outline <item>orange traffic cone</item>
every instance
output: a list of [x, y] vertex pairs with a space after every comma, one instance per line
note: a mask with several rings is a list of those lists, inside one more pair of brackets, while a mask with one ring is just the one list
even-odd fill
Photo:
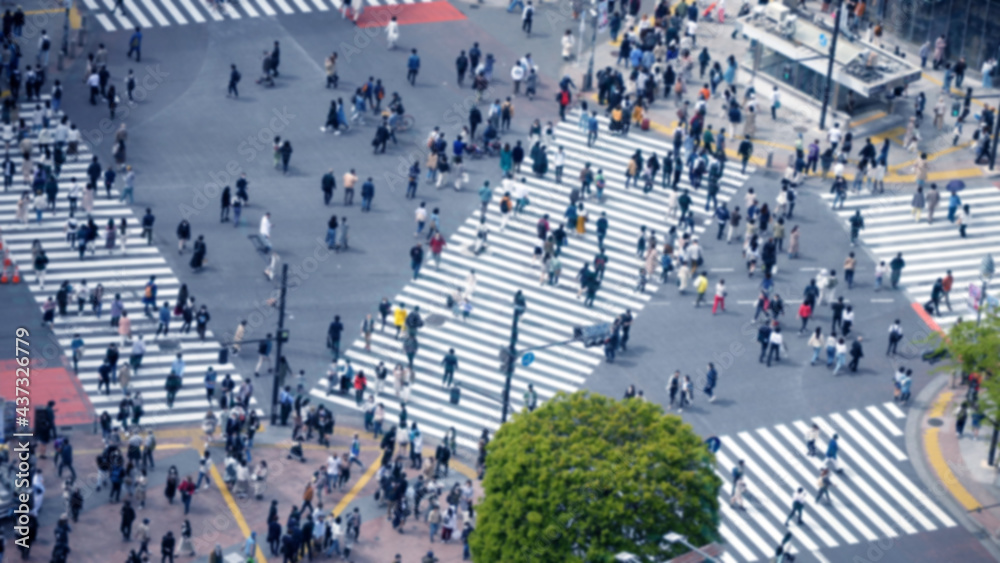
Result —
[[7, 273], [7, 269], [5, 266], [4, 268], [1, 275], [0, 273], [0, 284], [4, 284], [8, 283], [9, 279]]
[[13, 276], [12, 281], [13, 284], [17, 284], [21, 282], [21, 278], [19, 270], [19, 266], [15, 266], [15, 268]]

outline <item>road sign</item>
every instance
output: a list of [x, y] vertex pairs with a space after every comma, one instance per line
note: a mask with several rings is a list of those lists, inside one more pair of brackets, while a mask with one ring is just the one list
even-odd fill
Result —
[[528, 367], [534, 362], [535, 358], [535, 354], [532, 352], [526, 352], [521, 358], [521, 362], [523, 366]]
[[717, 437], [713, 436], [706, 439], [705, 443], [708, 448], [713, 454], [718, 452], [721, 446], [721, 440]]

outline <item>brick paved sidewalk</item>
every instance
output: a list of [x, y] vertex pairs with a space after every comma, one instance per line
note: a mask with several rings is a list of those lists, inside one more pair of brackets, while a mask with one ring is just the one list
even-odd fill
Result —
[[[305, 446], [306, 463], [287, 459], [290, 441], [281, 438], [288, 433], [288, 428], [268, 429], [256, 438], [252, 456], [253, 466], [266, 459], [269, 469], [266, 492], [263, 499], [236, 499], [227, 491], [221, 492], [224, 452], [217, 441], [209, 448], [218, 469], [210, 486], [199, 489], [192, 502], [189, 518], [192, 527], [196, 558], [178, 557], [179, 561], [207, 562], [210, 551], [219, 543], [227, 555], [241, 551], [248, 531], [256, 531], [265, 561], [281, 560], [270, 556], [266, 543], [266, 518], [272, 499], [278, 499], [282, 524], [293, 505], [301, 505], [304, 486], [308, 478], [324, 464], [329, 454], [347, 452], [355, 430], [338, 427], [329, 449], [313, 443]], [[350, 560], [360, 562], [390, 562], [396, 553], [402, 554], [404, 563], [416, 562], [431, 549], [442, 562], [461, 561], [462, 546], [456, 539], [446, 546], [439, 540], [432, 544], [427, 536], [428, 523], [411, 519], [404, 525], [402, 534], [393, 530], [385, 517], [385, 509], [374, 500], [377, 483], [373, 476], [375, 472], [355, 469], [343, 491], [322, 496], [322, 507], [314, 500], [317, 510], [342, 514], [359, 507], [363, 520], [362, 531]], [[88, 433], [69, 435], [75, 451], [74, 464], [85, 503], [78, 522], [71, 524], [70, 545], [72, 552], [69, 561], [87, 563], [115, 563], [126, 560], [130, 550], [139, 548], [139, 541], [125, 541], [119, 532], [121, 503], [108, 503], [108, 488], [98, 491], [95, 458], [103, 446], [100, 436]], [[176, 429], [157, 432], [156, 466], [149, 474], [146, 508], [136, 507], [137, 517], [133, 531], [144, 518], [149, 518], [152, 538], [150, 550], [158, 562], [161, 538], [170, 529], [179, 540], [180, 528], [185, 518], [179, 496], [172, 505], [167, 502], [164, 491], [167, 469], [172, 465], [177, 467], [180, 476], [196, 475], [199, 452], [205, 443], [199, 429]], [[51, 456], [38, 462], [47, 489], [40, 517], [41, 526], [31, 552], [32, 560], [48, 560], [54, 544], [54, 529], [60, 515], [67, 510], [61, 496], [62, 481], [57, 476]], [[368, 433], [360, 432], [362, 440], [361, 459], [367, 469], [382, 458], [377, 442]], [[451, 475], [441, 481], [447, 487], [475, 476], [471, 469], [453, 460]], [[415, 481], [418, 471], [407, 469], [407, 479]], [[477, 499], [481, 497], [480, 483], [473, 479]], [[7, 549], [12, 552], [14, 547], [8, 533]], [[424, 452], [434, 452], [430, 444]]]

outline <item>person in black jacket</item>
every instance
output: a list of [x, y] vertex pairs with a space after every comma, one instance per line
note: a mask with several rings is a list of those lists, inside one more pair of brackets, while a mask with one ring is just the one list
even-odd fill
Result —
[[130, 538], [132, 529], [132, 525], [136, 517], [136, 513], [129, 500], [125, 500], [121, 509], [120, 508], [121, 519], [120, 530], [125, 541], [130, 541]]
[[851, 359], [848, 367], [853, 372], [857, 372], [860, 359], [863, 357], [862, 338], [860, 335], [852, 344], [849, 352]]
[[168, 531], [163, 537], [161, 543], [161, 549], [162, 561], [170, 560], [170, 563], [174, 563], [174, 553], [176, 542], [172, 531]]

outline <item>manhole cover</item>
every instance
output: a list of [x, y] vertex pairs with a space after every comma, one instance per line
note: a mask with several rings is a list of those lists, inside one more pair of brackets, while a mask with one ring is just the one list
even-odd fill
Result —
[[447, 317], [443, 315], [434, 314], [427, 316], [424, 321], [426, 325], [438, 327], [442, 326], [447, 321]]
[[940, 427], [944, 425], [944, 421], [939, 418], [930, 418], [927, 422], [929, 426], [936, 427]]

